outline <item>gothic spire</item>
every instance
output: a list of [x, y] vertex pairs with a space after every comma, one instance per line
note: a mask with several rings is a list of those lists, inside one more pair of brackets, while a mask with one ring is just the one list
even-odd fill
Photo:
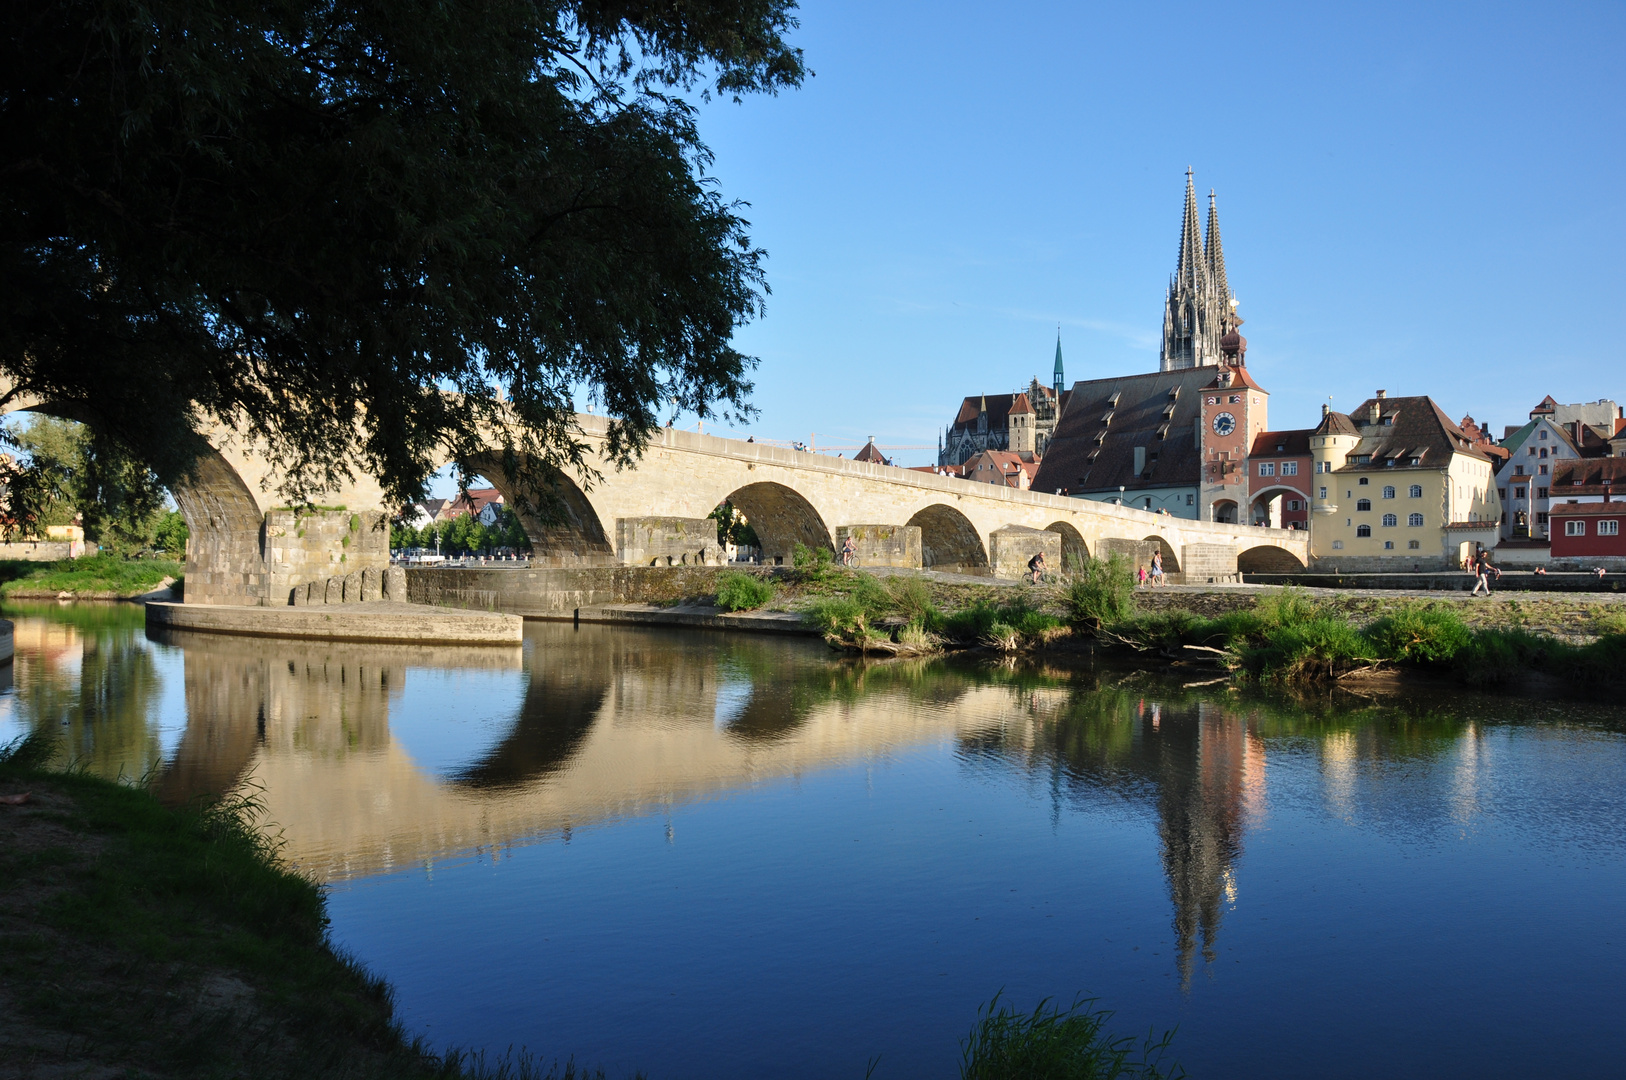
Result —
[[1176, 274], [1177, 282], [1184, 287], [1196, 290], [1201, 289], [1205, 274], [1203, 241], [1196, 205], [1192, 170], [1188, 166], [1181, 242]]
[[1227, 315], [1231, 296], [1228, 286], [1214, 191], [1210, 189], [1209, 206], [1205, 244], [1208, 274], [1215, 287], [1218, 300]]

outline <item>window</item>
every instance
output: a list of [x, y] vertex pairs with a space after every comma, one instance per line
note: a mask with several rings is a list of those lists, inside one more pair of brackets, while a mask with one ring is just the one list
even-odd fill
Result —
[[1538, 526], [1545, 529], [1548, 524], [1549, 518], [1549, 514], [1545, 512], [1538, 512], [1536, 516]]
[[1275, 463], [1260, 463], [1258, 467], [1258, 475], [1262, 477], [1274, 476], [1275, 472]]
[[1421, 461], [1420, 457], [1413, 456], [1409, 460], [1409, 465], [1416, 466], [1420, 465]]
[[1363, 486], [1369, 484], [1369, 478], [1363, 476], [1359, 478], [1358, 484]]
[[1536, 456], [1537, 447], [1532, 446], [1527, 449], [1527, 456]]
[[1189, 492], [1186, 496], [1186, 506], [1193, 506], [1194, 495]]
[[1357, 527], [1356, 532], [1357, 537], [1371, 537], [1371, 526], [1363, 524], [1362, 526]]
[[1395, 498], [1395, 488], [1392, 486], [1385, 486], [1382, 491], [1382, 498], [1387, 499], [1391, 499]]
[[1393, 415], [1382, 417], [1382, 421], [1384, 425], [1392, 425], [1394, 420]]
[[1537, 498], [1545, 499], [1549, 497], [1549, 487], [1537, 487]]
[[1619, 521], [1614, 519], [1599, 520], [1597, 532], [1599, 536], [1613, 536], [1618, 535], [1619, 527]]
[[1290, 500], [1288, 503], [1288, 509], [1294, 511], [1298, 511], [1302, 509], [1302, 506], [1300, 500]]
[[1384, 550], [1394, 550], [1394, 541], [1384, 541]]
[[1342, 540], [1334, 540], [1332, 546], [1334, 550], [1342, 550], [1344, 545]]
[[1507, 497], [1507, 489], [1504, 487], [1498, 487], [1498, 498], [1505, 500]]
[[1538, 433], [1538, 439], [1544, 441], [1548, 439], [1548, 434], [1545, 429], [1541, 429]]
[[1233, 404], [1239, 404], [1241, 400], [1240, 394], [1239, 396], [1234, 394], [1229, 396], [1228, 403]]
[[1548, 475], [1548, 465], [1539, 465], [1539, 475]]
[[1545, 446], [1539, 449], [1539, 458], [1546, 458], [1548, 455], [1548, 450]]
[[1409, 492], [1409, 497], [1414, 498], [1421, 498], [1423, 494], [1421, 485], [1410, 485]]
[[1397, 515], [1393, 514], [1384, 514], [1381, 519], [1383, 527], [1396, 527], [1398, 523]]
[[1408, 516], [1408, 527], [1421, 527], [1424, 523], [1424, 516], [1420, 513], [1413, 513]]
[[1328, 497], [1328, 489], [1325, 487], [1319, 487], [1319, 498], [1325, 501]]
[[1359, 499], [1356, 508], [1358, 512], [1366, 512], [1371, 510], [1371, 501], [1368, 499]]
[[1384, 461], [1384, 465], [1387, 467], [1394, 467], [1397, 462], [1397, 458], [1389, 458]]
[[1149, 496], [1144, 499], [1144, 509], [1149, 510], [1152, 508], [1152, 500]]
[[1522, 465], [1515, 465], [1515, 475], [1524, 475], [1524, 469]]
[[1579, 520], [1567, 520], [1565, 523], [1565, 536], [1582, 536], [1586, 535], [1586, 522]]
[[1285, 476], [1296, 476], [1298, 473], [1298, 463], [1289, 461], [1281, 463], [1280, 475]]
[[1326, 473], [1332, 471], [1332, 466], [1330, 461], [1320, 461], [1315, 463], [1315, 473]]
[[1218, 396], [1209, 396], [1207, 399], [1207, 404], [1212, 405], [1218, 404]]
[[1526, 488], [1522, 486], [1514, 488], [1514, 497], [1521, 500], [1526, 497]]
[[1420, 549], [1420, 542], [1417, 540], [1410, 540], [1407, 545], [1409, 550], [1416, 550]]

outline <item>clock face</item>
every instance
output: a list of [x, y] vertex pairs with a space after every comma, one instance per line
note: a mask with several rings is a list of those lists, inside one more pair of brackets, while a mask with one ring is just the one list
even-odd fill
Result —
[[1228, 412], [1222, 412], [1214, 418], [1212, 425], [1214, 432], [1221, 436], [1228, 436], [1234, 431], [1236, 424], [1234, 416]]

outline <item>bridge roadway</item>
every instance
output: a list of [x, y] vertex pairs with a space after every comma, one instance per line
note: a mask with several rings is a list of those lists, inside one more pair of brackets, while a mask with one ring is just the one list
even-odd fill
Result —
[[[602, 416], [576, 416], [597, 479], [587, 483], [559, 474], [551, 488], [563, 520], [546, 521], [523, 509], [540, 501], [505, 472], [497, 447], [465, 463], [496, 486], [517, 509], [534, 549], [533, 566], [581, 567], [713, 564], [723, 561], [708, 514], [726, 500], [745, 514], [758, 535], [765, 563], [788, 563], [796, 544], [832, 549], [855, 526], [865, 562], [970, 573], [1014, 575], [1034, 550], [1044, 548], [1055, 556], [1101, 556], [1118, 550], [1144, 562], [1157, 549], [1174, 579], [1193, 583], [1232, 580], [1239, 571], [1290, 572], [1305, 569], [1308, 559], [1307, 533], [1182, 519], [1114, 505], [980, 483], [669, 428], [657, 431], [636, 466], [619, 471], [603, 456], [608, 424]], [[283, 605], [309, 585], [388, 565], [388, 524], [394, 515], [377, 484], [366, 477], [312, 498], [313, 507], [276, 506], [282, 475], [275, 459], [240, 433], [219, 428], [208, 434], [213, 450], [173, 492], [191, 530], [186, 559], [186, 603]], [[3, 407], [72, 416], [43, 402], [18, 398]]]

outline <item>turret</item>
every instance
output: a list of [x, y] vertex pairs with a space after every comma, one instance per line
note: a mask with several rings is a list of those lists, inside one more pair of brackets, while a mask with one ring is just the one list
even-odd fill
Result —
[[1348, 456], [1360, 442], [1360, 436], [1350, 418], [1323, 405], [1321, 422], [1312, 432], [1310, 440], [1312, 461], [1312, 508], [1315, 513], [1330, 514], [1338, 511], [1338, 498], [1335, 479], [1330, 474], [1345, 464]]

